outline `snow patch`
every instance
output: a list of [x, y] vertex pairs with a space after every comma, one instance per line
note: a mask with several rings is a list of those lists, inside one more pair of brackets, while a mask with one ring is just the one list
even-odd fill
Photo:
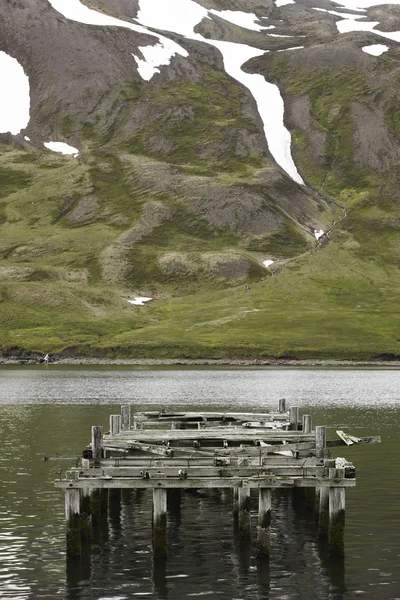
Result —
[[275, 6], [277, 7], [281, 7], [290, 4], [295, 4], [295, 1], [293, 0], [275, 0]]
[[332, 0], [336, 4], [340, 4], [344, 8], [352, 10], [363, 10], [373, 6], [377, 6], [387, 4], [392, 4], [396, 5], [400, 4], [400, 0]]
[[263, 55], [266, 51], [246, 45], [230, 42], [207, 39], [193, 31], [196, 25], [205, 18], [209, 18], [208, 11], [192, 0], [139, 0], [139, 9], [137, 21], [146, 26], [179, 34], [187, 38], [209, 44], [219, 49], [222, 53], [225, 69], [228, 74], [249, 89], [256, 101], [261, 118], [264, 124], [264, 130], [270, 152], [276, 161], [294, 181], [302, 185], [304, 183], [297, 170], [290, 153], [291, 137], [289, 131], [285, 128], [283, 120], [284, 112], [284, 104], [278, 87], [274, 84], [268, 83], [262, 75], [245, 73], [241, 68], [244, 63], [254, 57]]
[[128, 300], [128, 303], [134, 305], [140, 306], [144, 306], [145, 304], [145, 303], [149, 302], [154, 299], [153, 298], [147, 297], [136, 297], [132, 300]]
[[264, 262], [263, 260], [263, 265], [267, 268], [271, 266], [274, 262], [273, 260], [265, 260]]
[[362, 47], [362, 51], [368, 54], [375, 56], [379, 56], [388, 51], [389, 47], [385, 45], [381, 44], [374, 44], [376, 45], [371, 45]]
[[[345, 33], [363, 31], [371, 32], [377, 35], [393, 41], [400, 42], [400, 31], [394, 32], [383, 32], [374, 28], [380, 23], [378, 22], [359, 21], [358, 19], [363, 19], [367, 17], [364, 15], [356, 15], [326, 10], [327, 9], [314, 8], [314, 10], [331, 14], [341, 17], [343, 20], [335, 22], [339, 33]], [[391, 3], [395, 4], [399, 4], [400, 0]], [[371, 5], [376, 5], [374, 1]]]
[[188, 52], [176, 43], [163, 36], [150, 31], [145, 27], [115, 18], [90, 9], [82, 4], [80, 0], [48, 0], [52, 7], [68, 19], [89, 25], [110, 26], [125, 28], [157, 38], [159, 42], [156, 46], [139, 47], [144, 58], [142, 59], [132, 54], [138, 65], [138, 71], [144, 80], [148, 80], [159, 71], [158, 67], [164, 65], [168, 65], [172, 57], [177, 54], [187, 58]]
[[265, 29], [275, 28], [273, 26], [269, 26], [265, 27], [257, 24], [258, 18], [254, 13], [247, 13], [240, 11], [227, 10], [219, 11], [215, 9], [210, 9], [209, 13], [217, 16], [231, 23], [239, 26], [246, 29], [254, 31], [260, 32]]
[[3, 83], [0, 96], [0, 133], [10, 133], [15, 136], [28, 125], [30, 117], [30, 93], [29, 80], [22, 67], [17, 60], [4, 52], [0, 51], [0, 77]]
[[31, 141], [29, 137], [28, 136], [24, 136], [24, 140], [30, 142]]
[[320, 229], [322, 230], [317, 231], [319, 230], [314, 230], [314, 235], [317, 241], [318, 240], [324, 235], [324, 232], [325, 234], [324, 230]]
[[305, 47], [303, 46], [299, 46], [295, 47], [292, 47], [284, 49], [277, 50], [277, 52], [284, 52], [292, 50], [302, 49]]
[[76, 158], [79, 154], [79, 150], [65, 143], [61, 142], [47, 142], [49, 143], [44, 143], [44, 146], [50, 150], [54, 152], [60, 153], [66, 155], [74, 155]]

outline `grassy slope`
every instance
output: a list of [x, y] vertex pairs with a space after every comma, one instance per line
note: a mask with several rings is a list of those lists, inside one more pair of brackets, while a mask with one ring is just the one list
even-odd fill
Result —
[[[207, 357], [266, 356], [366, 358], [384, 354], [400, 354], [397, 301], [400, 290], [398, 206], [391, 200], [395, 184], [386, 176], [355, 165], [349, 104], [355, 93], [360, 102], [371, 92], [360, 74], [335, 75], [327, 71], [284, 73], [281, 57], [274, 66], [287, 95], [309, 93], [316, 125], [329, 134], [328, 157], [333, 167], [323, 192], [349, 210], [349, 217], [335, 230], [328, 245], [317, 252], [296, 246], [297, 256], [276, 277], [265, 276], [227, 287], [223, 282], [204, 276], [188, 279], [161, 280], [156, 267], [157, 245], [164, 249], [187, 248], [210, 251], [220, 246], [235, 247], [240, 242], [232, 232], [221, 232], [213, 239], [209, 231], [193, 231], [185, 225], [185, 214], [175, 225], [167, 224], [137, 248], [141, 275], [127, 282], [103, 285], [98, 256], [140, 213], [144, 202], [143, 191], [127, 187], [120, 161], [112, 154], [105, 158], [107, 177], [90, 160], [81, 165], [72, 159], [6, 148], [1, 158], [0, 246], [1, 268], [30, 267], [29, 274], [8, 274], [0, 279], [0, 348], [7, 350], [17, 347], [40, 352], [58, 352], [69, 347], [86, 354], [180, 357]], [[187, 157], [187, 168], [200, 175], [210, 169], [219, 177], [239, 177], [250, 184], [256, 164], [252, 158], [237, 165], [237, 158], [222, 157], [222, 165], [198, 155], [190, 146], [196, 124], [168, 132], [179, 145], [173, 160], [178, 163]], [[90, 225], [73, 226], [63, 218], [66, 202], [69, 209], [94, 190], [102, 206]], [[294, 152], [301, 169], [312, 186], [318, 189], [326, 173], [318, 170], [310, 159], [308, 137], [294, 133]], [[133, 289], [148, 294], [156, 287], [160, 298], [147, 307], [130, 307], [122, 297]], [[139, 135], [119, 151], [143, 152], [143, 141]], [[196, 99], [197, 89], [182, 90], [201, 111], [201, 99]], [[152, 102], [166, 102], [160, 90]], [[169, 207], [180, 199], [162, 197]], [[223, 114], [216, 114], [214, 120], [225, 125]], [[215, 127], [217, 141], [223, 129]], [[87, 154], [93, 158], [95, 149]]]

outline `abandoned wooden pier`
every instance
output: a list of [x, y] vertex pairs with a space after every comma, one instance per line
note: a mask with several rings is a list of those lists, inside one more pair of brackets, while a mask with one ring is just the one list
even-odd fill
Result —
[[330, 459], [329, 448], [381, 442], [379, 436], [359, 438], [337, 431], [338, 439], [326, 441], [326, 427], [318, 426], [313, 429], [311, 415], [303, 415], [299, 422], [299, 407], [291, 407], [287, 411], [285, 400], [280, 400], [276, 412], [251, 413], [191, 412], [145, 412], [132, 415], [130, 405], [122, 406], [120, 415], [110, 415], [110, 431], [106, 435], [101, 426], [92, 426], [92, 439], [76, 467], [70, 469], [54, 484], [65, 491], [65, 507], [67, 527], [67, 557], [80, 557], [82, 542], [91, 538], [92, 527], [106, 517], [114, 502], [120, 502], [121, 489], [153, 489], [153, 551], [155, 557], [165, 557], [167, 553], [167, 496], [188, 488], [228, 488], [232, 490], [233, 519], [242, 538], [251, 537], [250, 493], [252, 489], [258, 490], [259, 500], [257, 534], [257, 551], [259, 555], [268, 557], [270, 553], [271, 495], [276, 488], [292, 490], [311, 501], [316, 513], [319, 537], [328, 539], [330, 554], [341, 556], [344, 552], [345, 492], [356, 485], [354, 465], [343, 458]]

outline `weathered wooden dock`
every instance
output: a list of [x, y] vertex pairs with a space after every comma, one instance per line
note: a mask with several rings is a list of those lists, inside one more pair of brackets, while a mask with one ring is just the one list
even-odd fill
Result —
[[145, 412], [132, 415], [130, 405], [122, 406], [120, 414], [110, 416], [110, 432], [105, 434], [102, 426], [92, 426], [92, 439], [76, 467], [69, 470], [54, 485], [64, 490], [67, 527], [67, 553], [69, 557], [80, 556], [82, 540], [90, 539], [92, 526], [102, 519], [114, 501], [118, 502], [122, 489], [153, 489], [153, 549], [155, 557], [165, 557], [167, 553], [167, 497], [171, 490], [223, 488], [231, 488], [233, 517], [242, 538], [251, 537], [250, 493], [252, 489], [258, 489], [259, 501], [257, 535], [257, 551], [260, 556], [270, 556], [271, 498], [274, 488], [295, 490], [311, 499], [316, 512], [319, 536], [327, 538], [331, 554], [340, 555], [344, 554], [345, 492], [356, 485], [354, 465], [343, 459], [329, 459], [329, 448], [381, 442], [378, 436], [359, 438], [338, 431], [338, 439], [326, 441], [326, 427], [320, 426], [313, 429], [311, 415], [303, 415], [300, 422], [298, 406], [286, 409], [285, 400], [280, 400], [277, 412], [249, 413], [195, 412]]

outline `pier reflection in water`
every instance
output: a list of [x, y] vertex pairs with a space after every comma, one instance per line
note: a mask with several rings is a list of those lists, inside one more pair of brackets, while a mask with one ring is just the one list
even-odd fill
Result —
[[[147, 596], [161, 599], [187, 597], [257, 598], [261, 599], [298, 598], [301, 590], [301, 597], [339, 600], [346, 597], [344, 559], [331, 560], [326, 544], [318, 542], [314, 516], [290, 491], [275, 490], [273, 497], [272, 560], [260, 560], [256, 555], [254, 542], [240, 539], [232, 519], [232, 494], [210, 491], [198, 493], [191, 491], [182, 491], [180, 503], [175, 496], [168, 514], [168, 536], [169, 558], [153, 560], [150, 529], [152, 500], [151, 490], [124, 491], [118, 516], [115, 507], [106, 524], [96, 531], [92, 551], [89, 547], [80, 559], [70, 559], [67, 563], [67, 600], [99, 597], [124, 599], [136, 596]], [[251, 500], [254, 525], [256, 521], [258, 496], [254, 493]], [[256, 534], [254, 526], [253, 540]]]

